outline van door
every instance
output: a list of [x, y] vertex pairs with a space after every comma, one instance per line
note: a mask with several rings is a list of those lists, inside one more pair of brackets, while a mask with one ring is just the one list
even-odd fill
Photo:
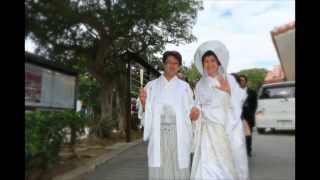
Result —
[[262, 87], [259, 97], [258, 107], [258, 111], [262, 111], [264, 115], [263, 116], [264, 120], [272, 121], [272, 125], [276, 129], [294, 129], [295, 127], [295, 88], [294, 84], [290, 85], [284, 85], [270, 86]]

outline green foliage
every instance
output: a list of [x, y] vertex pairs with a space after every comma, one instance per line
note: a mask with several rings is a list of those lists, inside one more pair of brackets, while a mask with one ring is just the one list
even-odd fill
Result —
[[162, 71], [164, 70], [164, 66], [162, 61], [162, 57], [158, 58], [160, 57], [152, 57], [154, 58], [149, 58], [149, 64], [155, 68], [157, 70], [162, 70]]
[[259, 87], [263, 84], [264, 80], [265, 77], [268, 71], [269, 70], [263, 69], [255, 68], [253, 69], [249, 69], [240, 71], [239, 74], [242, 74], [247, 76], [248, 80], [248, 87], [254, 90], [258, 90]]
[[80, 99], [85, 107], [87, 108], [91, 108], [92, 109], [94, 113], [100, 113], [99, 95], [99, 93], [101, 89], [101, 87], [97, 81], [93, 76], [88, 73], [84, 73], [79, 76], [79, 94], [78, 99]]
[[60, 112], [45, 111], [35, 112], [26, 112], [25, 115], [25, 160], [27, 169], [35, 167], [41, 167], [45, 168], [53, 164], [57, 159], [63, 142], [67, 134], [66, 128], [71, 128], [75, 130], [75, 135], [80, 136], [84, 131], [84, 126], [86, 122], [86, 118], [82, 114], [74, 112], [73, 110], [67, 110]]
[[[100, 114], [101, 121], [98, 127], [107, 127], [104, 129], [111, 129], [107, 126], [108, 120], [104, 120], [106, 114], [112, 114], [112, 108], [110, 108], [111, 101], [105, 101], [111, 98], [113, 88], [124, 90], [118, 84], [125, 81], [120, 80], [120, 75], [125, 73], [125, 63], [124, 52], [129, 50], [145, 59], [153, 64], [156, 64], [154, 54], [163, 52], [167, 43], [178, 45], [182, 43], [190, 43], [197, 39], [192, 33], [192, 28], [196, 21], [197, 13], [202, 7], [202, 2], [197, 0], [141, 0], [137, 1], [131, 0], [104, 1], [96, 0], [43, 0], [39, 1], [31, 0], [25, 0], [25, 38], [30, 37], [38, 46], [36, 53], [45, 57], [53, 61], [59, 61], [66, 65], [76, 69], [81, 73], [90, 73], [95, 79], [98, 85], [95, 87], [93, 82], [80, 79], [80, 83], [83, 83], [80, 92], [86, 103], [91, 104], [98, 113], [99, 106], [93, 102], [97, 101], [96, 90], [99, 91], [99, 96], [104, 95], [99, 100], [101, 109]], [[88, 94], [85, 93], [87, 87]], [[123, 101], [122, 97], [119, 101]]]
[[189, 85], [193, 88], [195, 88], [195, 86], [198, 80], [200, 80], [201, 76], [201, 75], [196, 68], [197, 67], [193, 64], [192, 63], [191, 67], [182, 66], [181, 71], [187, 79], [187, 81], [191, 84]]
[[[253, 69], [248, 69], [240, 71], [239, 74], [242, 74], [247, 76], [248, 78], [248, 87], [254, 90], [257, 90], [263, 83], [265, 77], [268, 71], [269, 70], [263, 69], [255, 68]], [[188, 82], [189, 82], [191, 87], [194, 88], [197, 82], [201, 77], [200, 73], [199, 73], [194, 64], [193, 64], [189, 67], [184, 66], [181, 68], [181, 72], [187, 77]]]
[[93, 1], [81, 0], [77, 1], [65, 0], [54, 1], [48, 0], [37, 1], [31, 0], [26, 0], [25, 5], [26, 9], [25, 14], [25, 37], [31, 37], [39, 46], [37, 52], [44, 55], [50, 56], [50, 59], [63, 62], [67, 64], [72, 64], [81, 69], [91, 67], [93, 70], [98, 63], [100, 67], [108, 69], [105, 73], [112, 71], [111, 66], [118, 66], [115, 62], [119, 62], [121, 54], [125, 51], [129, 49], [147, 59], [153, 57], [153, 54], [164, 50], [166, 43], [176, 44], [177, 45], [185, 42], [189, 43], [197, 39], [190, 33], [194, 24], [195, 24], [198, 10], [202, 9], [202, 2], [197, 0], [145, 0], [135, 1], [129, 0], [107, 1], [91, 0]]

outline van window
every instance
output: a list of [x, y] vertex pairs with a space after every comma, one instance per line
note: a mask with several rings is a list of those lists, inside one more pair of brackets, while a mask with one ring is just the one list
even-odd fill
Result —
[[294, 97], [295, 95], [295, 87], [293, 86], [275, 86], [273, 87], [263, 87], [259, 98], [262, 99], [268, 99], [283, 98], [287, 98]]

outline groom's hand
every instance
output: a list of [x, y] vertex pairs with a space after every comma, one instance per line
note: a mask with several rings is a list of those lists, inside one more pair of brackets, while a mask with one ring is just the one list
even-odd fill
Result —
[[139, 90], [139, 98], [143, 108], [144, 110], [145, 106], [147, 95], [144, 89], [144, 88], [141, 87]]
[[194, 107], [193, 107], [190, 113], [190, 118], [192, 121], [196, 121], [199, 117], [200, 113], [200, 110], [198, 108]]

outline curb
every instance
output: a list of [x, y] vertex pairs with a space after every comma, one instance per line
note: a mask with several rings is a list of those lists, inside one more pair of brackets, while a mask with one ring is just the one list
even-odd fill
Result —
[[117, 156], [124, 151], [144, 141], [141, 139], [128, 143], [117, 143], [111, 146], [106, 148], [107, 149], [111, 150], [110, 152], [106, 153], [105, 154], [98, 157], [97, 158], [90, 161], [83, 166], [79, 167], [64, 174], [53, 177], [52, 180], [77, 180], [82, 178], [80, 177], [87, 173], [89, 173], [95, 170], [96, 167], [108, 161]]

